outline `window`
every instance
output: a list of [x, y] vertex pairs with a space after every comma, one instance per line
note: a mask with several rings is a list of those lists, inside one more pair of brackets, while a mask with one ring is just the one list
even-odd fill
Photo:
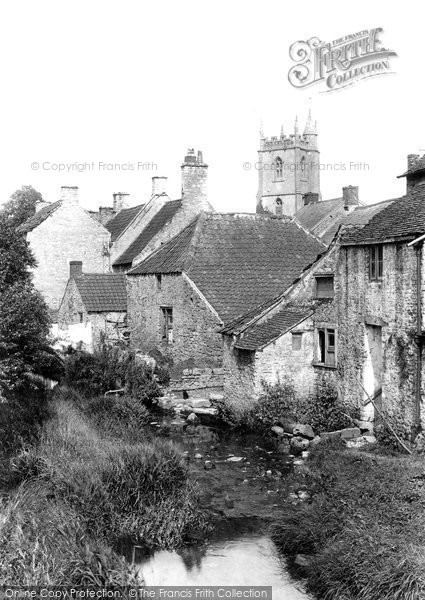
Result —
[[276, 178], [278, 179], [282, 179], [283, 175], [283, 163], [280, 157], [278, 157], [276, 161]]
[[292, 350], [294, 351], [298, 351], [302, 349], [302, 333], [300, 332], [294, 332], [296, 333], [292, 333]]
[[282, 200], [279, 198], [277, 198], [276, 201], [276, 215], [281, 216], [283, 213]]
[[173, 312], [172, 308], [165, 307], [161, 307], [162, 324], [161, 331], [162, 340], [168, 343], [173, 343]]
[[376, 280], [374, 281], [382, 280], [383, 276], [383, 245], [377, 245], [375, 246], [371, 246], [369, 250], [369, 274], [370, 280]]
[[161, 291], [162, 287], [162, 277], [159, 273], [156, 277], [157, 291]]
[[318, 349], [317, 356], [317, 364], [321, 364], [327, 366], [336, 366], [336, 330], [333, 328], [328, 328], [324, 327], [317, 330]]
[[80, 312], [78, 313], [79, 317], [79, 321], [81, 324], [82, 322], [83, 324], [84, 316], [83, 312]]
[[303, 174], [305, 170], [305, 157], [302, 157], [300, 163], [300, 169]]
[[316, 298], [334, 298], [334, 278], [333, 274], [328, 276], [316, 276]]

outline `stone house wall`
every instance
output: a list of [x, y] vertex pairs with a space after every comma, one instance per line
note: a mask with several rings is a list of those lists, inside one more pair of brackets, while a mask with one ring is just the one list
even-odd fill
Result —
[[[344, 396], [348, 402], [359, 405], [363, 404], [366, 395], [357, 382], [365, 383], [365, 367], [367, 355], [367, 328], [380, 326], [382, 335], [382, 368], [380, 372], [382, 384], [382, 407], [407, 433], [414, 421], [417, 347], [415, 342], [417, 301], [416, 294], [416, 261], [415, 250], [402, 243], [383, 245], [383, 279], [379, 282], [369, 280], [368, 263], [369, 247], [347, 247], [342, 249], [338, 267], [340, 282], [338, 301], [338, 315], [342, 350], [341, 363], [341, 373]], [[422, 260], [422, 272], [424, 268]]]
[[[273, 384], [286, 382], [294, 385], [297, 395], [303, 399], [314, 392], [317, 385], [324, 382], [339, 386], [339, 365], [332, 367], [317, 364], [317, 353], [318, 343], [316, 329], [325, 325], [334, 327], [337, 334], [337, 351], [339, 346], [338, 335], [337, 309], [334, 300], [323, 300], [315, 310], [313, 315], [267, 346], [261, 351], [251, 352], [235, 349], [231, 336], [225, 336], [223, 365], [224, 369], [224, 393], [226, 400], [235, 411], [240, 413], [254, 405], [263, 390], [262, 382]], [[306, 272], [292, 290], [271, 310], [257, 322], [262, 323], [278, 312], [287, 304], [305, 306], [312, 304], [316, 294], [316, 275], [335, 274], [339, 248], [335, 244], [310, 270]], [[292, 350], [292, 333], [302, 333], [302, 350]], [[334, 278], [334, 289], [336, 295], [338, 286], [337, 277]]]
[[[92, 351], [100, 346], [100, 344], [104, 341], [113, 343], [123, 339], [121, 335], [125, 328], [126, 322], [126, 311], [98, 312], [87, 312], [74, 279], [69, 279], [58, 314], [59, 336], [63, 335], [72, 337], [71, 338], [75, 347], [80, 340], [78, 335], [84, 343], [83, 350]], [[90, 342], [88, 342], [87, 333], [88, 324], [91, 324], [90, 331]]]
[[[185, 375], [190, 375], [190, 369], [212, 369], [211, 374], [216, 375], [213, 370], [222, 368], [222, 336], [218, 331], [221, 325], [220, 319], [210, 308], [186, 278], [181, 274], [162, 275], [160, 285], [156, 275], [139, 275], [127, 277], [128, 310], [128, 321], [130, 332], [130, 343], [132, 347], [148, 352], [154, 349], [171, 358], [173, 362], [173, 377], [181, 378], [186, 369]], [[168, 343], [162, 339], [162, 318], [161, 307], [173, 308], [173, 343]]]
[[34, 229], [27, 234], [27, 239], [37, 261], [37, 266], [33, 271], [35, 287], [41, 292], [50, 309], [58, 310], [69, 276], [69, 263], [73, 260], [79, 260], [83, 262], [84, 271], [101, 273], [110, 271], [109, 250], [110, 234], [104, 227], [77, 204], [63, 202], [59, 208], [49, 217]]

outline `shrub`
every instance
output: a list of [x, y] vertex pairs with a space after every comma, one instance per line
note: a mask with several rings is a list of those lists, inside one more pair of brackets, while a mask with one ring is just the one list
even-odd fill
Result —
[[293, 384], [289, 382], [286, 382], [273, 385], [263, 383], [264, 392], [251, 412], [249, 418], [252, 428], [268, 429], [279, 421], [289, 419], [296, 419], [299, 402], [296, 396]]
[[352, 426], [352, 418], [359, 418], [358, 412], [343, 404], [336, 388], [332, 383], [325, 381], [318, 385], [314, 394], [310, 395], [305, 403], [299, 409], [299, 417], [303, 422], [308, 423], [312, 426], [314, 431], [320, 434], [325, 431], [333, 431]]
[[154, 399], [160, 395], [160, 389], [151, 367], [135, 360], [134, 353], [122, 350], [117, 347], [110, 347], [104, 346], [101, 350], [92, 354], [80, 351], [74, 352], [65, 359], [65, 383], [88, 397], [97, 396], [112, 390], [123, 389], [146, 405], [150, 405]]

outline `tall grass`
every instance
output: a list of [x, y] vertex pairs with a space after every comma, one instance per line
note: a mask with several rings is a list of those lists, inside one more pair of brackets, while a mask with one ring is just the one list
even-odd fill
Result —
[[[370, 457], [360, 453], [355, 454], [325, 445], [313, 454], [307, 463], [309, 471], [302, 479], [303, 485], [307, 484], [313, 495], [312, 502], [286, 506], [278, 523], [273, 526], [272, 537], [283, 553], [291, 555], [299, 553], [311, 555], [312, 560], [308, 573], [308, 587], [317, 597], [332, 600], [419, 600], [425, 597], [425, 493], [422, 461], [401, 457]], [[300, 482], [295, 475], [295, 483]]]
[[[44, 424], [38, 444], [24, 449], [10, 461], [10, 470], [19, 489], [4, 508], [4, 518], [0, 526], [0, 569], [13, 572], [17, 582], [32, 579], [31, 584], [39, 583], [43, 577], [56, 584], [74, 584], [96, 577], [104, 582], [121, 577], [130, 582], [132, 575], [112, 549], [118, 547], [123, 539], [154, 547], [169, 548], [182, 543], [191, 528], [207, 528], [207, 521], [197, 504], [197, 490], [188, 480], [186, 464], [178, 448], [169, 441], [151, 438], [143, 428], [149, 415], [139, 402], [128, 398], [88, 400], [69, 390], [59, 390], [50, 406], [50, 419]], [[20, 559], [12, 569], [7, 565], [17, 551]]]

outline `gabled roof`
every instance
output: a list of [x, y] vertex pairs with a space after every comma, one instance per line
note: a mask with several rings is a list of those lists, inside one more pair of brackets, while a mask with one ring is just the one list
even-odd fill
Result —
[[392, 203], [396, 199], [391, 199], [371, 205], [361, 206], [356, 207], [353, 211], [347, 214], [342, 213], [334, 220], [332, 225], [324, 234], [319, 237], [327, 246], [331, 242], [341, 225], [346, 226], [353, 226], [359, 228], [364, 226], [377, 214], [383, 210]]
[[156, 214], [132, 244], [127, 249], [114, 263], [114, 265], [118, 265], [131, 264], [134, 258], [138, 256], [146, 246], [164, 227], [174, 216], [181, 207], [182, 203], [182, 200], [168, 201]]
[[126, 274], [105, 273], [100, 274], [84, 274], [74, 278], [77, 287], [82, 299], [85, 309], [89, 312], [118, 312], [127, 310]]
[[224, 322], [234, 319], [287, 289], [308, 265], [314, 262], [318, 254], [324, 251], [325, 246], [312, 235], [294, 222], [270, 216], [249, 214], [221, 214], [203, 213], [178, 235], [129, 272], [129, 276], [159, 273], [176, 273], [184, 271], [200, 290]]
[[425, 185], [419, 185], [407, 195], [392, 202], [386, 207], [378, 213], [361, 229], [353, 228], [343, 234], [342, 245], [351, 245], [381, 243], [388, 241], [394, 241], [413, 238], [425, 233]]
[[61, 205], [61, 201], [59, 200], [41, 209], [28, 219], [24, 223], [17, 228], [18, 232], [23, 233], [27, 233], [31, 231], [37, 227], [42, 223], [58, 209]]
[[339, 212], [344, 206], [344, 199], [342, 197], [333, 199], [309, 204], [299, 209], [295, 215], [295, 218], [302, 226], [311, 231], [326, 217], [335, 212]]
[[115, 241], [123, 232], [143, 208], [146, 205], [142, 204], [127, 209], [123, 209], [105, 224], [106, 229], [111, 232], [111, 241]]
[[260, 350], [274, 341], [279, 337], [292, 329], [297, 325], [314, 313], [311, 307], [286, 307], [265, 321], [254, 325], [248, 328], [242, 337], [235, 343], [235, 347], [239, 349], [250, 350]]

